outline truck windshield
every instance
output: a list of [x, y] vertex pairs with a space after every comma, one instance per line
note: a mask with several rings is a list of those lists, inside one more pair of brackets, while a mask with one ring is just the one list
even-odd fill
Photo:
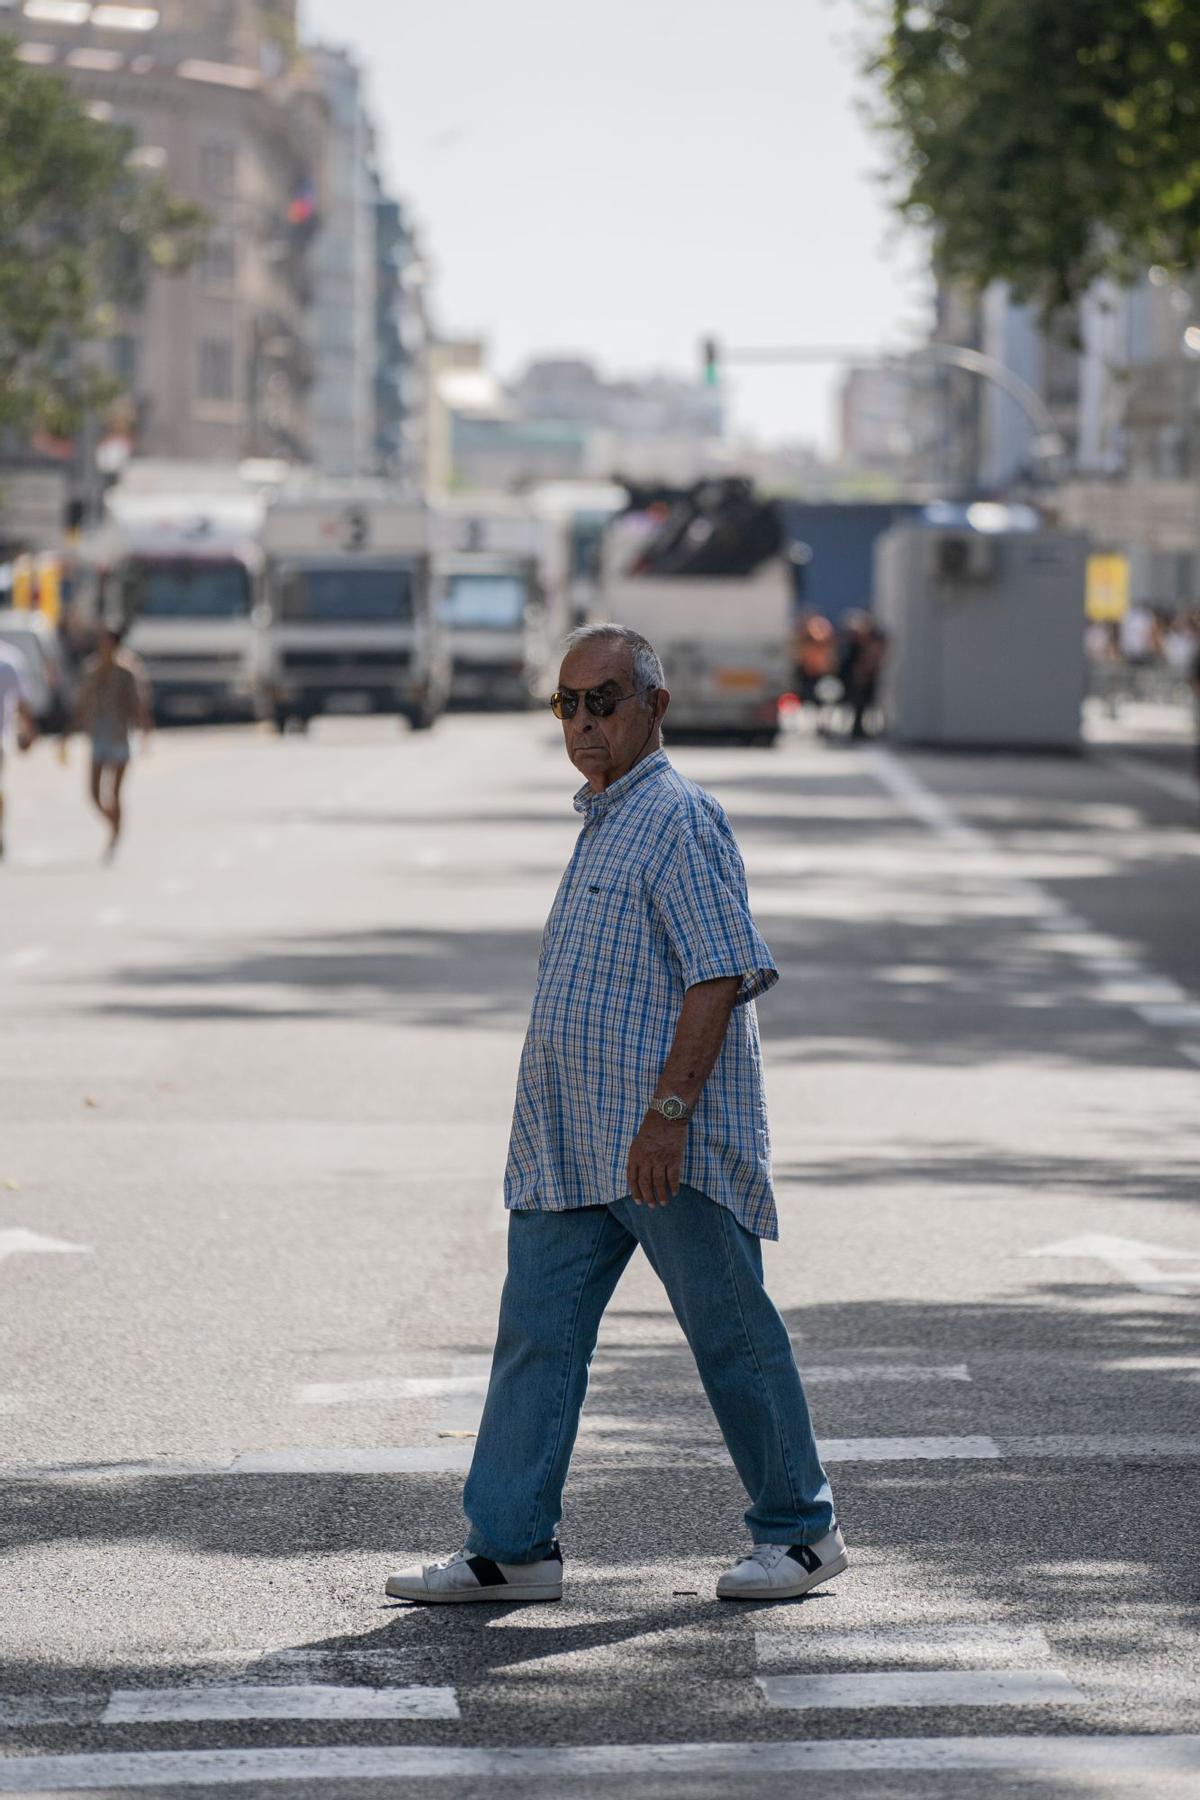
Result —
[[522, 625], [527, 597], [525, 582], [515, 575], [460, 574], [451, 577], [443, 608], [443, 616], [450, 629], [512, 630]]
[[399, 565], [387, 567], [328, 567], [288, 568], [283, 571], [279, 588], [279, 616], [286, 622], [346, 623], [408, 623], [413, 619], [413, 574], [410, 567]]
[[132, 559], [125, 568], [122, 584], [126, 605], [132, 616], [154, 618], [234, 618], [247, 616], [251, 609], [251, 586], [248, 571], [239, 561], [184, 559], [156, 560]]

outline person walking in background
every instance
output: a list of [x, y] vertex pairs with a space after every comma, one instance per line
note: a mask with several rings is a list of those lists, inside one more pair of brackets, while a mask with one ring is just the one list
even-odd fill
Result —
[[886, 634], [866, 612], [857, 612], [849, 615], [845, 622], [845, 635], [839, 660], [838, 673], [842, 688], [844, 702], [851, 714], [849, 736], [852, 741], [861, 741], [869, 736], [866, 724], [867, 713], [876, 705], [879, 680], [886, 651]]
[[793, 655], [797, 693], [804, 706], [817, 706], [820, 701], [820, 683], [834, 673], [837, 650], [835, 633], [831, 622], [819, 613], [811, 612], [804, 615], [794, 636]]
[[796, 1597], [848, 1567], [786, 1326], [764, 1288], [760, 1239], [778, 1236], [755, 1002], [779, 974], [749, 912], [743, 863], [723, 810], [711, 796], [676, 772], [660, 745], [669, 699], [658, 654], [640, 634], [618, 625], [592, 625], [572, 632], [551, 706], [562, 723], [567, 756], [587, 780], [573, 800], [583, 825], [545, 927], [529, 1028], [521, 1060], [505, 1184], [509, 1215], [508, 1267], [489, 1387], [463, 1501], [470, 1529], [465, 1547], [445, 1560], [389, 1577], [388, 1595], [423, 1602], [513, 1602], [561, 1598], [562, 1558], [557, 1540], [562, 1498], [601, 1317], [639, 1244], [665, 1287], [750, 1503], [745, 1519], [754, 1543], [716, 1584], [722, 1600]]
[[24, 658], [17, 648], [0, 641], [0, 859], [4, 857], [5, 839], [3, 764], [6, 741], [14, 720], [16, 741], [20, 750], [25, 751], [31, 746], [37, 734], [37, 724], [33, 710], [32, 691]]
[[111, 828], [105, 856], [113, 856], [123, 827], [122, 790], [131, 755], [130, 732], [135, 726], [148, 735], [153, 725], [149, 694], [141, 661], [121, 648], [121, 632], [108, 625], [101, 627], [97, 653], [85, 667], [76, 705], [74, 726], [87, 732], [91, 742], [90, 797]]

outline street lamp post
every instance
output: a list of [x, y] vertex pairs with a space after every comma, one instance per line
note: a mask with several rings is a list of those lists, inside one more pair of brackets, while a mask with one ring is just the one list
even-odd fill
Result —
[[973, 348], [934, 341], [905, 352], [809, 345], [724, 347], [711, 335], [701, 340], [703, 377], [707, 385], [714, 385], [720, 365], [732, 363], [742, 366], [835, 363], [874, 364], [883, 367], [907, 368], [922, 361], [958, 368], [998, 387], [1019, 405], [1035, 429], [1030, 455], [1039, 460], [1060, 460], [1067, 448], [1051, 411], [1036, 390], [996, 358]]

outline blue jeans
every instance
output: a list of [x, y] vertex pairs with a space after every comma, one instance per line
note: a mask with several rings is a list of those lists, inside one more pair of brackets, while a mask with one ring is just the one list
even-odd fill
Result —
[[814, 1543], [833, 1526], [831, 1489], [817, 1453], [807, 1403], [785, 1325], [763, 1287], [761, 1243], [724, 1208], [685, 1185], [665, 1209], [638, 1206], [628, 1196], [610, 1205], [555, 1212], [513, 1211], [509, 1220], [509, 1260], [488, 1392], [464, 1496], [470, 1553], [517, 1565], [547, 1556], [558, 1531], [563, 1493], [602, 1314], [639, 1242], [663, 1284], [686, 1338], [735, 1467], [752, 1502], [745, 1518], [754, 1542]]

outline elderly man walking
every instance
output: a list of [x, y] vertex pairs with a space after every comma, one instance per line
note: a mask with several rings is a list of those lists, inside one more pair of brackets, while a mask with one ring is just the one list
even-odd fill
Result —
[[509, 1219], [508, 1266], [488, 1393], [463, 1501], [470, 1529], [465, 1547], [444, 1561], [389, 1577], [385, 1589], [395, 1597], [428, 1602], [513, 1602], [561, 1598], [563, 1562], [557, 1540], [562, 1497], [602, 1314], [639, 1243], [663, 1283], [751, 1505], [745, 1515], [753, 1546], [716, 1584], [720, 1598], [756, 1600], [796, 1597], [845, 1569], [847, 1559], [786, 1328], [763, 1286], [760, 1239], [777, 1237], [755, 1000], [779, 975], [749, 913], [743, 863], [721, 806], [674, 770], [660, 744], [669, 698], [659, 657], [643, 636], [618, 625], [596, 625], [572, 633], [551, 705], [563, 725], [566, 753], [587, 782], [574, 798], [583, 826], [545, 927], [529, 1029], [521, 1061], [505, 1187]]

